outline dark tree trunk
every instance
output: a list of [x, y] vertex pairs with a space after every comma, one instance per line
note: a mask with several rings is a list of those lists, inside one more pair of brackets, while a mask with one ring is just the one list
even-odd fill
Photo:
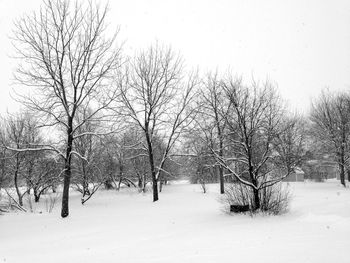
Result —
[[67, 132], [67, 146], [65, 162], [64, 184], [63, 187], [62, 200], [61, 217], [64, 218], [68, 216], [69, 214], [69, 192], [71, 176], [71, 156], [73, 141], [73, 137], [72, 130], [73, 132], [72, 123], [72, 118], [69, 118], [68, 124], [69, 123], [70, 124], [68, 129]]
[[220, 166], [219, 169], [219, 173], [220, 189], [220, 194], [224, 194], [225, 193], [224, 186], [224, 180], [223, 171], [223, 167]]
[[38, 201], [39, 203], [40, 197], [40, 191], [38, 194], [38, 190], [35, 188], [33, 188], [34, 201], [37, 203]]
[[341, 183], [344, 187], [346, 186], [345, 179], [345, 156], [344, 149], [341, 149], [341, 151], [338, 156], [339, 156], [339, 162], [340, 178]]
[[[221, 159], [223, 156], [223, 143], [222, 128], [220, 125], [218, 110], [216, 107], [214, 108], [216, 125], [219, 141], [219, 155]], [[220, 194], [224, 194], [225, 191], [224, 186], [224, 179], [223, 172], [223, 168], [220, 164], [219, 169], [219, 178], [220, 190]]]
[[154, 202], [158, 201], [158, 181], [156, 175], [155, 167], [154, 163], [153, 148], [151, 140], [148, 133], [146, 133], [146, 137], [148, 148], [148, 152], [150, 165], [152, 178], [153, 199], [153, 203]]
[[[65, 163], [64, 183], [63, 187], [62, 200], [61, 217], [64, 218], [68, 216], [69, 214], [69, 193], [71, 174], [71, 167], [70, 160], [66, 160]], [[68, 157], [69, 159], [71, 158], [69, 157]]]
[[[220, 190], [220, 194], [224, 194], [225, 193], [224, 184], [224, 175], [223, 168], [220, 164], [219, 169], [219, 174]], [[223, 143], [221, 133], [221, 131], [218, 127], [219, 135], [220, 143], [220, 147], [219, 154], [222, 159], [223, 156]]]
[[34, 193], [34, 199], [36, 203], [39, 202], [40, 198], [40, 194], [37, 194], [35, 191]]
[[158, 183], [156, 177], [155, 171], [153, 171], [152, 174], [152, 182], [153, 186], [152, 184], [153, 194], [153, 202], [158, 201], [159, 197], [158, 199]]
[[[255, 188], [251, 188], [253, 189], [254, 201], [254, 205], [253, 210], [255, 211], [259, 209], [260, 209], [261, 205], [259, 193], [259, 190]], [[249, 172], [252, 184], [256, 187], [258, 186], [258, 181], [257, 177], [253, 172], [253, 168], [250, 164], [249, 171]]]
[[350, 169], [347, 170], [348, 182], [350, 182]]
[[259, 190], [258, 190], [254, 188], [253, 190], [254, 198], [254, 210], [256, 210], [260, 209], [260, 203]]
[[346, 186], [345, 181], [345, 172], [344, 165], [340, 164], [339, 163], [340, 176], [340, 180], [342, 185], [345, 186]]

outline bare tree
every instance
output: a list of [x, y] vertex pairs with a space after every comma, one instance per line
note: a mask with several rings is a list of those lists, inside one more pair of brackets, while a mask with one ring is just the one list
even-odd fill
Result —
[[280, 127], [273, 142], [273, 148], [276, 152], [276, 153], [273, 159], [273, 163], [282, 170], [287, 171], [287, 173], [293, 172], [296, 165], [300, 166], [303, 160], [305, 154], [306, 144], [306, 135], [305, 122], [302, 117], [297, 115], [291, 116], [287, 115], [283, 117]]
[[34, 160], [34, 163], [30, 177], [29, 174], [25, 175], [28, 187], [28, 188], [33, 190], [33, 193], [35, 202], [39, 202], [41, 195], [45, 193], [49, 189], [53, 187], [59, 183], [60, 179], [60, 173], [59, 164], [46, 152], [40, 152], [40, 156], [38, 154]]
[[288, 176], [297, 163], [294, 162], [288, 162], [290, 169], [281, 170], [279, 165], [275, 163], [276, 158], [279, 154], [277, 150], [274, 146], [276, 140], [282, 131], [281, 127], [283, 119], [284, 110], [278, 96], [272, 86], [268, 82], [261, 87], [255, 82], [249, 87], [245, 87], [240, 80], [230, 78], [222, 83], [225, 92], [225, 96], [230, 106], [229, 110], [221, 113], [227, 123], [227, 128], [226, 135], [228, 142], [225, 146], [229, 155], [221, 157], [216, 149], [212, 150], [219, 164], [227, 170], [229, 174], [234, 176], [238, 182], [250, 188], [253, 194], [252, 209], [257, 211], [261, 206], [261, 199], [264, 189], [271, 187]]
[[[217, 168], [221, 167], [215, 160], [215, 155], [213, 155], [212, 150], [221, 147], [217, 143], [216, 128], [211, 119], [207, 114], [203, 114], [203, 110], [202, 107], [198, 107], [198, 112], [194, 124], [194, 128], [191, 129], [185, 134], [186, 140], [183, 146], [186, 153], [186, 155], [182, 157], [188, 160], [182, 164], [186, 166], [186, 170], [191, 172], [188, 173], [191, 183], [199, 183], [203, 184], [208, 183], [213, 183], [217, 182]], [[220, 151], [216, 152], [220, 155]]]
[[4, 144], [2, 147], [9, 150], [7, 158], [9, 159], [8, 168], [10, 174], [13, 180], [13, 185], [16, 191], [18, 199], [18, 204], [23, 207], [23, 197], [28, 191], [21, 191], [21, 186], [25, 186], [25, 177], [24, 177], [26, 162], [28, 157], [28, 153], [19, 151], [28, 146], [30, 137], [32, 137], [30, 133], [32, 131], [34, 131], [34, 123], [28, 114], [17, 114], [19, 115], [9, 116], [6, 120], [6, 127]]
[[[217, 144], [217, 154], [222, 158], [224, 155], [224, 135], [226, 123], [225, 118], [223, 118], [223, 114], [219, 114], [224, 110], [223, 99], [224, 92], [222, 88], [221, 81], [218, 76], [218, 72], [214, 73], [209, 73], [207, 76], [200, 94], [200, 106], [199, 110], [203, 118], [210, 121], [213, 129], [209, 129], [215, 134], [211, 134], [210, 138], [215, 141], [211, 142]], [[224, 169], [220, 164], [218, 167], [219, 174], [220, 192], [222, 195], [224, 192]], [[198, 127], [202, 127], [201, 123]], [[205, 127], [207, 131], [208, 131], [208, 127]], [[198, 120], [203, 122], [203, 119]]]
[[[39, 11], [24, 16], [15, 22], [14, 38], [14, 45], [21, 63], [18, 67], [15, 76], [19, 83], [34, 88], [30, 95], [20, 95], [19, 100], [27, 107], [41, 114], [45, 126], [58, 126], [65, 135], [64, 143], [65, 153], [51, 146], [42, 147], [55, 151], [64, 161], [64, 180], [61, 216], [66, 218], [69, 214], [69, 191], [71, 176], [71, 166], [72, 154], [76, 153], [73, 149], [73, 141], [86, 134], [78, 134], [79, 127], [90, 121], [94, 121], [98, 114], [107, 108], [117, 95], [117, 90], [112, 91], [109, 87], [112, 74], [120, 66], [120, 49], [115, 48], [115, 41], [118, 31], [111, 38], [105, 37], [106, 27], [107, 6], [103, 8], [90, 2], [86, 3], [73, 2], [66, 0], [46, 0]], [[75, 121], [78, 110], [85, 107], [92, 107], [92, 113], [78, 123]]]
[[313, 124], [312, 134], [323, 144], [324, 149], [328, 149], [334, 156], [339, 167], [341, 184], [346, 186], [345, 179], [345, 173], [346, 167], [349, 157], [350, 122], [350, 96], [346, 93], [331, 94], [331, 92], [323, 91], [319, 98], [312, 104], [312, 108], [310, 118]]
[[[3, 157], [2, 160], [2, 173], [13, 178], [13, 183], [18, 199], [18, 203], [21, 207], [23, 204], [23, 198], [25, 194], [30, 194], [31, 190], [33, 191], [35, 202], [38, 202], [42, 193], [47, 189], [58, 183], [59, 178], [56, 164], [52, 157], [45, 151], [40, 150], [40, 147], [34, 148], [38, 145], [43, 145], [44, 141], [39, 131], [39, 130], [36, 118], [28, 112], [25, 112], [14, 115], [9, 115], [4, 121], [6, 128], [2, 134], [1, 145]], [[26, 151], [28, 147], [33, 151]], [[20, 189], [26, 187], [25, 191]]]
[[[169, 158], [169, 154], [184, 129], [184, 124], [190, 120], [191, 112], [186, 111], [188, 104], [193, 100], [194, 92], [194, 88], [197, 83], [197, 78], [192, 74], [187, 81], [184, 80], [182, 60], [180, 56], [173, 52], [171, 48], [162, 47], [157, 44], [152, 46], [148, 49], [140, 52], [132, 61], [130, 67], [129, 77], [126, 84], [121, 86], [123, 104], [126, 110], [125, 114], [130, 118], [132, 123], [140, 127], [143, 132], [145, 140], [144, 148], [147, 152], [152, 180], [153, 190], [153, 201], [158, 201], [158, 179], [161, 171], [165, 172], [164, 167], [165, 162]], [[166, 145], [162, 153], [160, 161], [156, 163], [154, 154], [155, 142], [155, 137], [163, 139]]]
[[[43, 186], [42, 182], [47, 182], [52, 179], [47, 178], [38, 173], [38, 169], [41, 164], [41, 160], [45, 157], [46, 153], [35, 148], [36, 145], [42, 145], [44, 141], [39, 132], [38, 125], [34, 116], [28, 112], [25, 112], [14, 115], [10, 115], [4, 120], [5, 124], [5, 129], [2, 134], [1, 147], [3, 150], [3, 173], [8, 174], [12, 177], [14, 186], [18, 199], [18, 203], [21, 207], [23, 204], [23, 196], [28, 193], [28, 195], [33, 188], [36, 202], [39, 200], [40, 194], [37, 195], [37, 190]], [[33, 150], [32, 152], [26, 151], [29, 146]], [[25, 191], [20, 189], [24, 187], [28, 188]]]

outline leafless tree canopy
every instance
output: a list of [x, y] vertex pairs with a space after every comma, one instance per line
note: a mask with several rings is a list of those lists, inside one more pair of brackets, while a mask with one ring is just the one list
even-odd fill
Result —
[[[118, 31], [110, 38], [105, 38], [107, 7], [102, 8], [90, 2], [86, 3], [74, 2], [63, 0], [46, 0], [39, 11], [25, 16], [16, 22], [13, 34], [14, 45], [22, 62], [16, 71], [15, 76], [18, 82], [36, 88], [28, 95], [18, 96], [23, 104], [34, 111], [39, 112], [44, 119], [45, 126], [54, 126], [58, 125], [66, 132], [66, 153], [60, 153], [65, 163], [65, 172], [64, 189], [62, 205], [62, 218], [69, 214], [68, 206], [68, 199], [71, 171], [71, 154], [73, 154], [73, 140], [81, 135], [77, 133], [78, 129], [88, 121], [92, 121], [117, 97], [117, 90], [110, 89], [111, 79], [120, 65], [120, 50], [115, 44]], [[89, 107], [93, 110], [77, 123], [76, 116], [79, 110]]]
[[[135, 124], [141, 128], [144, 134], [146, 142], [144, 146], [145, 151], [148, 155], [152, 177], [153, 187], [153, 200], [158, 201], [158, 193], [157, 182], [161, 171], [167, 172], [163, 169], [165, 161], [169, 158], [169, 154], [175, 143], [178, 139], [186, 123], [191, 120], [192, 112], [187, 110], [187, 106], [194, 99], [194, 89], [197, 83], [197, 79], [195, 75], [185, 78], [182, 62], [182, 58], [169, 48], [155, 44], [148, 49], [140, 52], [132, 61], [129, 70], [129, 77], [126, 82], [121, 88], [122, 92], [123, 104], [126, 110], [125, 114], [131, 119], [131, 123]], [[154, 152], [154, 145], [156, 136], [163, 138], [166, 144], [160, 163], [155, 163]]]
[[350, 127], [350, 97], [348, 93], [329, 94], [331, 92], [324, 91], [320, 96], [313, 104], [310, 118], [313, 124], [312, 133], [322, 144], [324, 148], [328, 150], [334, 155], [335, 159], [339, 166], [341, 183], [345, 186], [345, 171], [348, 170], [349, 149]]
[[[244, 86], [240, 79], [227, 78], [222, 83], [228, 110], [222, 107], [221, 115], [225, 120], [227, 127], [225, 134], [226, 141], [225, 146], [225, 155], [220, 155], [217, 148], [213, 148], [212, 151], [219, 164], [225, 168], [229, 175], [233, 175], [240, 183], [250, 187], [254, 195], [254, 210], [260, 209], [261, 204], [260, 193], [263, 189], [270, 187], [279, 182], [289, 175], [297, 165], [299, 160], [297, 157], [291, 158], [292, 154], [298, 154], [300, 151], [301, 143], [294, 145], [294, 141], [298, 135], [290, 126], [284, 128], [285, 110], [281, 101], [275, 90], [270, 83], [266, 82], [262, 86], [257, 83], [253, 82], [251, 86]], [[288, 144], [292, 139], [293, 145], [296, 149], [288, 149]]]
[[[17, 51], [17, 55], [21, 62], [18, 67], [15, 76], [20, 84], [38, 88], [31, 91], [31, 96], [20, 96], [25, 106], [46, 114], [54, 121], [50, 125], [59, 124], [68, 128], [67, 117], [74, 118], [78, 108], [93, 104], [96, 109], [86, 118], [94, 116], [97, 111], [101, 111], [115, 95], [108, 87], [115, 70], [120, 66], [120, 49], [116, 47], [115, 42], [118, 30], [112, 38], [107, 38], [103, 36], [106, 30], [106, 22], [107, 6], [103, 9], [97, 5], [90, 3], [86, 5], [78, 2], [57, 0], [53, 1], [45, 1], [40, 11], [23, 17], [16, 22], [13, 34], [13, 42]], [[79, 127], [79, 123], [75, 128]]]

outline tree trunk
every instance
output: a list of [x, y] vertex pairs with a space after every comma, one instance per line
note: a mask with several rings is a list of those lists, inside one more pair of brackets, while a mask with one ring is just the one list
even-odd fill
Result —
[[138, 188], [141, 189], [142, 189], [143, 183], [142, 177], [140, 175], [138, 178]]
[[259, 190], [258, 190], [254, 188], [253, 190], [254, 198], [254, 210], [256, 210], [260, 209], [260, 203]]
[[348, 182], [350, 182], [350, 169], [348, 168], [347, 172], [348, 178]]
[[[71, 174], [71, 167], [70, 160], [66, 160], [65, 163], [64, 183], [63, 187], [62, 200], [61, 217], [64, 218], [68, 216], [69, 214], [69, 193]], [[69, 159], [71, 158], [69, 157], [68, 157]], [[70, 150], [69, 153], [71, 152]]]
[[344, 165], [340, 164], [339, 165], [340, 175], [340, 179], [341, 183], [344, 187], [346, 186], [345, 181], [345, 172]]
[[224, 194], [225, 193], [224, 186], [224, 180], [223, 171], [223, 167], [221, 166], [219, 166], [219, 173], [220, 189], [220, 194]]
[[340, 178], [341, 184], [345, 187], [346, 187], [345, 178], [345, 152], [344, 148], [342, 148], [338, 155], [339, 157], [339, 162]]
[[68, 216], [69, 214], [69, 192], [71, 176], [71, 156], [73, 141], [73, 137], [72, 130], [73, 132], [72, 123], [72, 118], [70, 118], [68, 122], [70, 124], [68, 129], [67, 132], [67, 146], [65, 162], [64, 184], [63, 187], [62, 200], [61, 217], [64, 218]]
[[37, 203], [38, 201], [39, 203], [40, 197], [40, 191], [39, 194], [36, 188], [33, 188], [34, 201]]
[[20, 192], [18, 184], [18, 178], [19, 162], [19, 158], [18, 154], [20, 153], [17, 153], [16, 158], [16, 169], [14, 175], [14, 183], [16, 192], [18, 197], [19, 205], [22, 206], [23, 206], [23, 197]]
[[40, 199], [40, 194], [37, 194], [35, 191], [34, 193], [34, 199], [36, 203], [38, 203]]
[[[253, 210], [255, 211], [259, 209], [260, 209], [261, 205], [260, 201], [259, 190], [255, 188], [251, 188], [253, 189], [254, 201], [254, 205]], [[249, 171], [252, 184], [256, 187], [258, 186], [258, 181], [257, 176], [254, 176], [253, 169], [251, 165], [250, 164]]]
[[88, 185], [87, 181], [84, 180], [83, 185], [83, 196], [89, 195], [88, 196], [90, 195], [89, 184]]
[[146, 138], [147, 142], [149, 159], [151, 171], [152, 179], [153, 198], [153, 202], [159, 201], [158, 200], [158, 181], [156, 175], [155, 167], [154, 163], [153, 148], [151, 140], [148, 133], [146, 133]]
[[153, 191], [153, 202], [154, 202], [158, 201], [159, 197], [158, 199], [158, 184], [155, 171], [153, 171], [152, 174], [152, 181], [153, 187], [152, 185]]
[[[218, 113], [216, 107], [215, 110], [215, 115], [216, 125], [219, 141], [219, 155], [221, 159], [223, 156], [223, 141], [222, 130], [220, 126], [219, 118]], [[224, 179], [223, 172], [223, 168], [220, 164], [219, 169], [219, 176], [220, 190], [220, 194], [224, 194], [225, 190], [224, 189]]]
[[[219, 174], [220, 190], [220, 194], [224, 194], [225, 193], [224, 186], [224, 177], [223, 168], [220, 164], [219, 169]], [[223, 156], [223, 140], [221, 135], [221, 131], [218, 126], [219, 138], [220, 142], [219, 145], [220, 143], [220, 148], [219, 153], [221, 159]]]

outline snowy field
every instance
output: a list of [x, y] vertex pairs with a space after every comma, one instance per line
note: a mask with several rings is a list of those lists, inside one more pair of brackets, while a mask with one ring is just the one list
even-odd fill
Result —
[[209, 185], [209, 194], [202, 194], [198, 185], [176, 184], [165, 186], [159, 202], [151, 203], [151, 194], [141, 194], [125, 189], [119, 193], [112, 191], [101, 191], [83, 206], [79, 202], [79, 194], [72, 193], [70, 216], [66, 219], [61, 219], [59, 214], [60, 202], [51, 214], [47, 213], [44, 208], [36, 207], [36, 213], [13, 213], [0, 216], [0, 262], [134, 262], [182, 262], [238, 262], [281, 262], [285, 263], [292, 262], [325, 262], [350, 263], [350, 188], [344, 189], [336, 181], [326, 183], [291, 183], [293, 198], [289, 213], [281, 216], [265, 216], [229, 215], [221, 211], [222, 204], [218, 203], [217, 185]]

